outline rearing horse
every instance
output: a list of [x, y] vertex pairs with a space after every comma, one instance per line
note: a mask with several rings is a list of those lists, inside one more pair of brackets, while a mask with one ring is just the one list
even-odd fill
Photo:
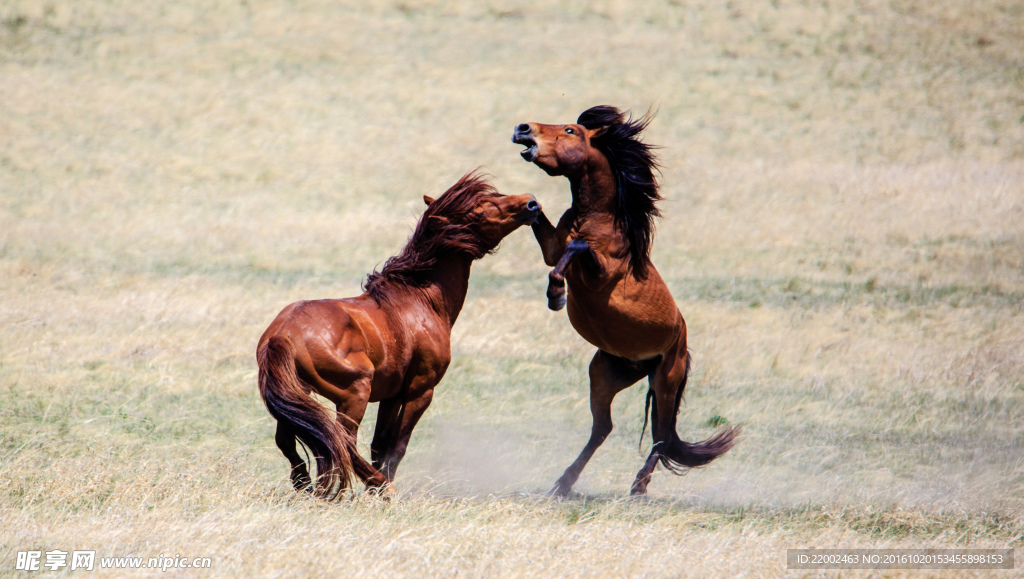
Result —
[[550, 175], [569, 178], [573, 203], [554, 227], [542, 212], [532, 226], [547, 265], [555, 267], [549, 274], [548, 307], [556, 311], [568, 304], [568, 319], [580, 335], [598, 349], [589, 366], [592, 433], [581, 454], [557, 481], [552, 493], [566, 496], [593, 455], [612, 430], [611, 404], [616, 394], [647, 376], [650, 383], [644, 417], [650, 412], [654, 445], [631, 488], [631, 495], [644, 494], [658, 462], [676, 474], [707, 464], [730, 449], [736, 443], [737, 428], [724, 428], [703, 442], [687, 443], [676, 434], [676, 419], [690, 367], [685, 322], [668, 288], [649, 259], [655, 217], [659, 215], [656, 204], [661, 198], [653, 171], [658, 167], [651, 147], [637, 138], [650, 122], [649, 115], [634, 120], [612, 106], [597, 106], [581, 113], [576, 124], [554, 125], [523, 123], [514, 128], [513, 142], [528, 147], [520, 154]]
[[[444, 375], [451, 360], [450, 341], [451, 329], [464, 304], [472, 262], [494, 250], [501, 240], [523, 224], [532, 223], [541, 209], [532, 195], [506, 196], [498, 194], [482, 177], [469, 173], [437, 199], [423, 197], [428, 206], [403, 251], [387, 260], [382, 270], [368, 275], [361, 297], [296, 302], [284, 308], [263, 334], [257, 348], [260, 392], [271, 415], [277, 420], [276, 443], [290, 463], [293, 487], [330, 499], [346, 488], [353, 473], [369, 486], [388, 493], [415, 426], [431, 402], [434, 389]], [[369, 402], [380, 402], [371, 448], [372, 465], [362, 458], [355, 447], [358, 428]], [[318, 474], [315, 484], [296, 448], [296, 438], [308, 449], [316, 461]], [[336, 411], [329, 411], [310, 395], [314, 391], [334, 403]]]

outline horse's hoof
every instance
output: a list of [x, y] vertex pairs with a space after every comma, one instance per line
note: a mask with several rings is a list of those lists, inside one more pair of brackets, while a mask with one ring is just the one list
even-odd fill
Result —
[[386, 501], [390, 501], [392, 498], [396, 498], [397, 492], [393, 484], [386, 484], [379, 487], [367, 487], [367, 493]]
[[631, 497], [642, 497], [647, 494], [646, 485], [640, 485], [634, 484], [631, 489], [630, 493]]
[[557, 296], [548, 298], [548, 306], [550, 310], [554, 311], [558, 311], [564, 308], [566, 304], [567, 299], [565, 293]]
[[313, 485], [308, 477], [304, 478], [296, 477], [291, 479], [292, 485], [296, 492], [303, 493], [313, 493], [314, 489]]
[[571, 494], [572, 490], [572, 486], [564, 483], [560, 480], [556, 482], [554, 487], [549, 491], [548, 495], [553, 496], [559, 498], [567, 498]]

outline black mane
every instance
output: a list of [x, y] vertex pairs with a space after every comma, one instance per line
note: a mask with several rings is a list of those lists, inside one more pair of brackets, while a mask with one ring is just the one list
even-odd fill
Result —
[[466, 217], [479, 203], [482, 197], [498, 195], [497, 191], [478, 172], [469, 172], [454, 185], [427, 206], [408, 242], [400, 253], [389, 258], [381, 269], [370, 273], [363, 284], [363, 289], [379, 303], [387, 302], [390, 292], [396, 285], [421, 288], [429, 284], [431, 272], [440, 257], [453, 253], [459, 253], [478, 259], [494, 250]]
[[637, 277], [642, 278], [646, 276], [654, 230], [654, 219], [661, 215], [655, 203], [662, 199], [654, 172], [658, 167], [653, 151], [656, 147], [644, 143], [637, 137], [651, 122], [653, 115], [648, 113], [633, 121], [631, 115], [611, 106], [604, 105], [592, 107], [581, 114], [576, 122], [590, 130], [606, 126], [605, 132], [591, 139], [591, 144], [605, 155], [615, 176], [617, 188], [615, 223], [621, 228], [630, 244], [630, 266]]

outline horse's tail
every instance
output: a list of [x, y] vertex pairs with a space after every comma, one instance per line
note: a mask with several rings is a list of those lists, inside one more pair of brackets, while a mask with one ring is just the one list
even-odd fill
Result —
[[[741, 431], [740, 426], [730, 426], [722, 429], [706, 440], [694, 443], [689, 443], [680, 439], [676, 431], [676, 420], [690, 370], [690, 355], [687, 351], [686, 365], [683, 377], [677, 390], [667, 438], [661, 441], [656, 441], [652, 450], [657, 451], [661, 463], [665, 468], [678, 475], [684, 474], [690, 468], [704, 466], [728, 451], [734, 446]], [[645, 406], [645, 428], [649, 411], [653, 430], [657, 422], [657, 405], [652, 405], [653, 391], [649, 388]]]
[[317, 471], [315, 490], [316, 495], [329, 500], [335, 498], [349, 486], [353, 470], [353, 464], [349, 450], [355, 448], [355, 442], [342, 425], [310, 395], [310, 389], [303, 385], [296, 372], [294, 347], [288, 338], [273, 336], [258, 351], [257, 359], [259, 370], [258, 382], [261, 395], [271, 415], [295, 435], [314, 457]]

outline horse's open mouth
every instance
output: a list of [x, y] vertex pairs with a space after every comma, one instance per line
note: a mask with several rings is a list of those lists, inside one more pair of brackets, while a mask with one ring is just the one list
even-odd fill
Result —
[[537, 145], [533, 144], [520, 152], [521, 156], [528, 162], [533, 162], [537, 157]]
[[537, 142], [530, 136], [517, 133], [513, 135], [512, 142], [528, 147], [520, 152], [521, 156], [528, 162], [533, 162], [537, 157]]

